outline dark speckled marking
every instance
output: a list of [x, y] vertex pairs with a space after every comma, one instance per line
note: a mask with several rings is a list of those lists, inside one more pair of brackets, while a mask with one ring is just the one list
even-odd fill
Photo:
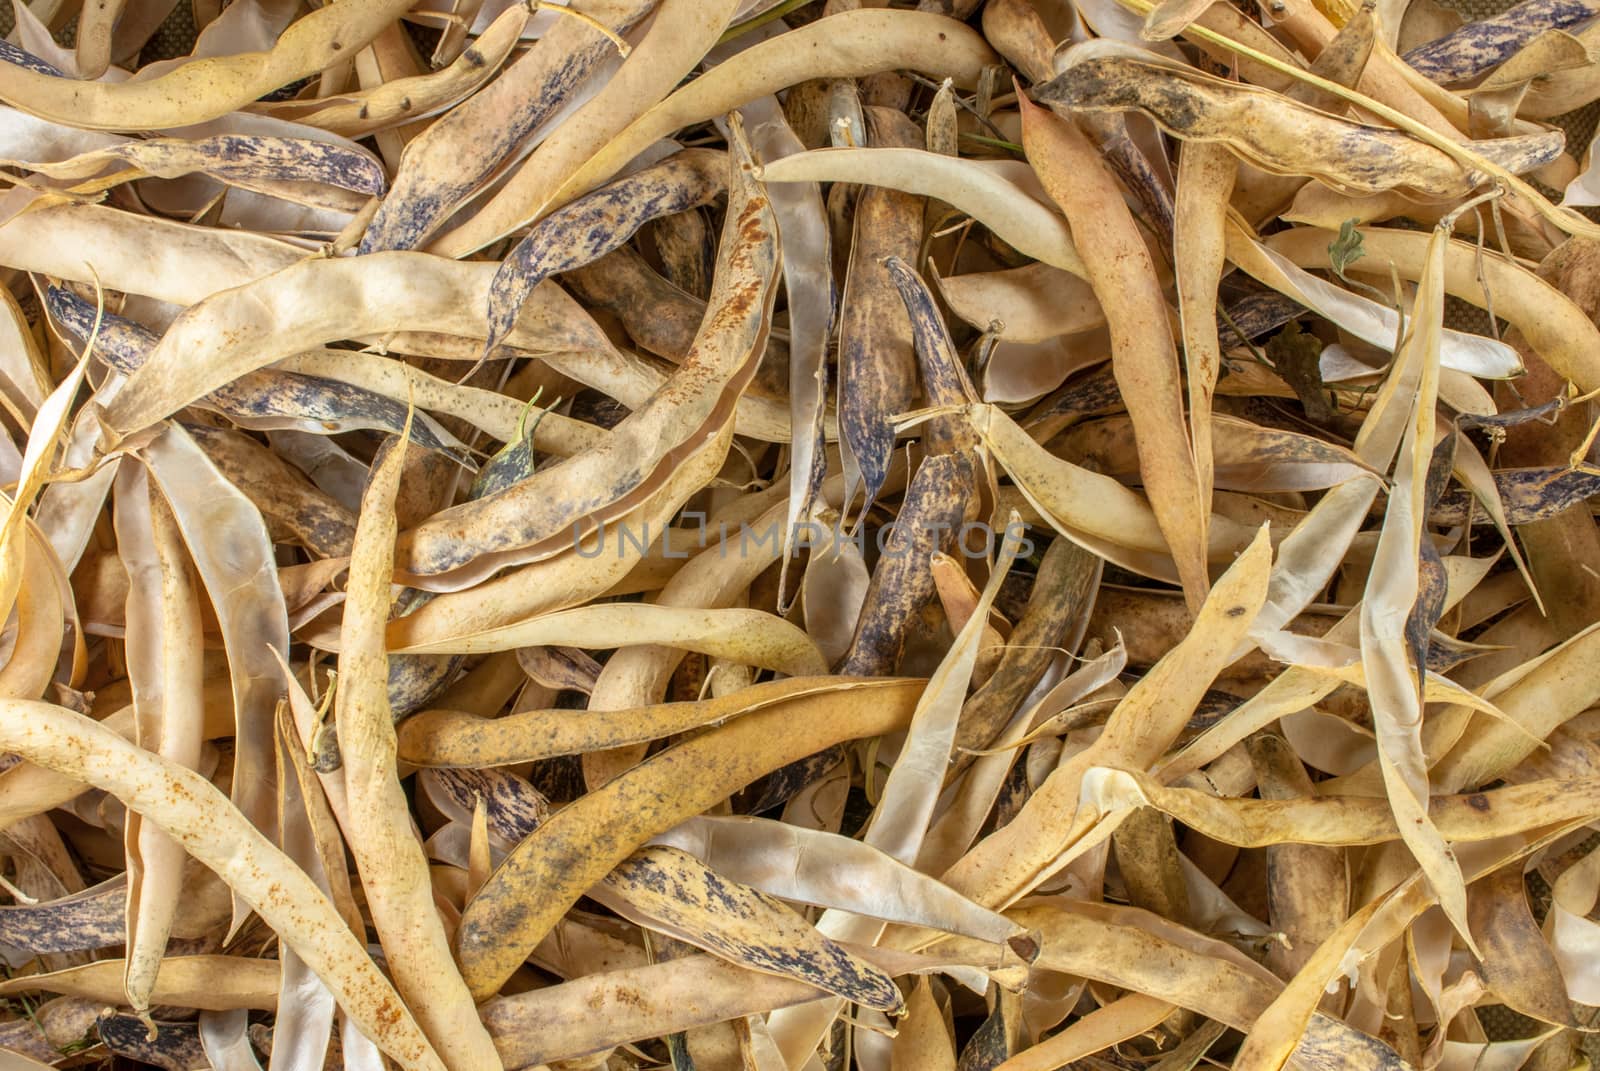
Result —
[[[158, 340], [154, 334], [134, 321], [108, 312], [102, 317], [99, 335], [96, 340], [96, 356], [123, 374], [130, 374], [143, 364]], [[80, 342], [86, 341], [93, 329], [96, 312], [95, 304], [64, 288], [52, 286], [46, 290], [46, 308], [51, 319]]]
[[[927, 405], [958, 405], [976, 401], [978, 397], [958, 356], [934, 297], [918, 273], [902, 258], [890, 257], [884, 265], [905, 306], [910, 322]], [[964, 417], [952, 415], [934, 418], [922, 426], [923, 443], [931, 453], [945, 453], [975, 445], [975, 436]]]
[[873, 569], [863, 609], [850, 649], [837, 671], [846, 675], [883, 676], [893, 672], [913, 618], [936, 594], [928, 557], [935, 551], [947, 549], [965, 517], [966, 506], [977, 486], [977, 464], [969, 452], [929, 456], [919, 465], [906, 492], [893, 534], [885, 541], [886, 551]]
[[[1558, 467], [1498, 470], [1494, 474], [1496, 486], [1503, 503], [1508, 523], [1517, 525], [1550, 518], [1595, 495], [1600, 493], [1600, 475]], [[1473, 503], [1469, 492], [1457, 489], [1445, 494], [1439, 504], [1429, 515], [1429, 523], [1460, 524], [1467, 522], [1470, 507], [1473, 523], [1488, 523], [1487, 514]]]
[[[461, 139], [460, 167], [446, 177], [403, 161], [390, 193], [380, 206], [360, 244], [359, 253], [417, 248], [529, 135], [567, 103], [613, 46], [599, 36], [591, 45], [573, 51], [542, 85], [529, 89], [525, 105], [510, 116], [473, 109], [471, 102], [439, 119], [429, 134], [436, 137], [451, 134]], [[515, 78], [518, 65], [527, 62], [543, 62], [532, 51], [500, 75], [500, 79]]]
[[97, 1024], [99, 1035], [106, 1048], [118, 1056], [162, 1068], [166, 1071], [181, 1071], [210, 1066], [201, 1043], [197, 1024], [184, 1022], [157, 1022], [155, 1040], [148, 1040], [146, 1023], [134, 1015], [111, 1011], [102, 1015]]
[[427, 769], [417, 775], [427, 782], [430, 789], [442, 793], [464, 812], [471, 813], [480, 797], [484, 801], [489, 828], [502, 840], [512, 843], [519, 842], [542, 824], [550, 812], [548, 801], [524, 779], [502, 769]]
[[386, 186], [382, 163], [366, 152], [355, 152], [335, 144], [304, 139], [226, 135], [185, 143], [199, 155], [215, 158], [216, 163], [206, 168], [208, 172], [222, 178], [233, 176], [322, 183], [370, 195], [380, 194]]
[[[243, 425], [282, 425], [286, 421], [304, 422], [323, 433], [368, 429], [397, 433], [405, 426], [406, 406], [386, 396], [343, 382], [264, 368], [244, 375], [208, 395], [203, 403]], [[123, 374], [130, 374], [144, 364], [158, 337], [132, 320], [108, 313], [103, 316], [96, 344], [96, 354]], [[45, 304], [52, 319], [81, 342], [89, 338], [95, 319], [95, 305], [64, 288], [49, 287]], [[441, 438], [431, 419], [414, 421], [411, 441], [428, 449], [449, 450], [454, 445]]]
[[1123, 403], [1110, 366], [1106, 365], [1075, 376], [1040, 402], [1024, 421], [1025, 427], [1046, 419], [1070, 418], [1074, 420], [1107, 415], [1122, 411]]
[[126, 879], [121, 875], [75, 895], [33, 905], [0, 905], [0, 941], [35, 954], [92, 951], [120, 945], [126, 941]]
[[1443, 85], [1470, 80], [1500, 64], [1540, 34], [1549, 30], [1566, 30], [1600, 16], [1600, 7], [1588, 0], [1526, 0], [1499, 15], [1469, 23], [1439, 39], [1408, 51], [1403, 57], [1408, 64], [1428, 78]]
[[64, 72], [36, 56], [8, 42], [0, 41], [0, 60], [22, 67], [33, 72], [53, 77], [67, 77]]
[[[1275, 292], [1262, 292], [1243, 296], [1225, 304], [1226, 319], [1219, 310], [1217, 326], [1224, 347], [1240, 346], [1246, 341], [1255, 340], [1306, 314], [1307, 310], [1296, 302]], [[1240, 339], [1235, 327], [1245, 335]]]
[[752, 798], [740, 808], [741, 813], [758, 815], [771, 810], [785, 803], [803, 789], [835, 768], [844, 758], [843, 747], [835, 746], [785, 765], [764, 778]]
[[1012, 1055], [1008, 1038], [1013, 1032], [1007, 1028], [1007, 1001], [997, 1000], [990, 1014], [973, 1034], [961, 1051], [957, 1065], [959, 1071], [992, 1071]]
[[538, 284], [554, 274], [587, 264], [619, 247], [648, 221], [707, 204], [724, 189], [727, 171], [726, 154], [712, 150], [690, 149], [677, 153], [656, 165], [616, 181], [560, 209], [538, 223], [504, 260], [492, 280], [489, 295], [487, 352], [509, 333], [525, 300]]
[[604, 881], [607, 888], [647, 916], [667, 926], [693, 944], [737, 964], [759, 971], [796, 978], [852, 1001], [888, 1012], [902, 1008], [901, 993], [887, 974], [855, 958], [814, 929], [782, 902], [756, 889], [726, 879], [689, 854], [673, 848], [654, 846], [640, 849], [616, 867]]
[[[840, 438], [860, 472], [865, 492], [863, 511], [875, 501], [888, 476], [896, 441], [892, 417], [913, 407], [917, 376], [914, 335], [905, 307], [888, 274], [887, 258], [901, 257], [915, 262], [926, 199], [883, 187], [865, 187], [858, 196], [851, 225], [853, 236], [838, 319], [838, 417]], [[904, 136], [888, 144], [905, 144]]]
[[973, 758], [962, 750], [987, 747], [1021, 707], [1056, 657], [1056, 649], [1069, 641], [1074, 628], [1091, 609], [1100, 575], [1099, 560], [1090, 552], [1063, 538], [1054, 539], [1045, 551], [1028, 594], [1026, 606], [993, 674], [964, 704], [956, 732], [956, 765], [964, 768]]
[[[1374, 193], [1397, 188], [1428, 196], [1451, 197], [1466, 195], [1482, 177], [1462, 169], [1451, 157], [1398, 131], [1340, 118], [1288, 102], [1267, 91], [1124, 56], [1085, 59], [1034, 91], [1039, 99], [1093, 112], [1140, 110], [1172, 135], [1187, 139], [1224, 142], [1239, 156], [1275, 172], [1315, 176], [1353, 193]], [[1472, 148], [1517, 171], [1561, 152], [1565, 139], [1558, 131], [1545, 134], [1474, 142]], [[1258, 124], [1275, 130], [1292, 119], [1299, 138], [1265, 137], [1238, 119], [1244, 109], [1256, 107], [1279, 122]]]
[[425, 708], [451, 680], [464, 660], [462, 656], [440, 655], [391, 654], [388, 659], [387, 694], [393, 720], [398, 721]]

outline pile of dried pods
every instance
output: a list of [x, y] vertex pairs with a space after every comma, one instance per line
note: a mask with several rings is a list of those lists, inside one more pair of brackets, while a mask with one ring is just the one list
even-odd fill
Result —
[[904, 6], [735, 0], [180, 0], [201, 28], [188, 55], [139, 63], [174, 0], [21, 0], [0, 58], [0, 486], [0, 963], [0, 1067], [479, 1071], [532, 1067], [733, 1071], [1569, 1070], [1581, 1067], [1600, 980], [1600, 533], [1597, 529], [1600, 269], [1600, 167], [1549, 121], [1600, 99], [1600, 2], [1535, 0], [1472, 23], [1427, 0], [930, 0]]

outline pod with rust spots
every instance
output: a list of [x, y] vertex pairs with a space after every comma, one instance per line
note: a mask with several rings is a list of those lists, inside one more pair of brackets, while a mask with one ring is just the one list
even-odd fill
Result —
[[221, 135], [191, 141], [165, 138], [133, 141], [81, 154], [58, 162], [5, 161], [7, 166], [30, 170], [58, 179], [87, 179], [102, 172], [110, 164], [123, 163], [151, 177], [171, 179], [198, 172], [225, 182], [247, 185], [252, 181], [317, 183], [368, 195], [382, 194], [386, 182], [381, 161], [367, 153], [323, 141], [267, 136]]
[[484, 351], [490, 352], [509, 331], [525, 299], [539, 283], [555, 274], [592, 261], [624, 244], [645, 222], [705, 205], [723, 190], [727, 173], [727, 155], [713, 150], [687, 149], [654, 166], [635, 173], [566, 206], [540, 221], [501, 263], [490, 286], [488, 309], [489, 332]]
[[[270, 369], [243, 374], [197, 401], [200, 406], [220, 413], [240, 426], [260, 430], [295, 429], [323, 435], [365, 429], [397, 433], [406, 425], [406, 406], [393, 399], [353, 384], [291, 372]], [[137, 322], [109, 313], [101, 313], [98, 320], [95, 353], [123, 375], [130, 375], [144, 364], [160, 339]], [[46, 306], [53, 321], [84, 342], [96, 328], [96, 308], [92, 303], [61, 287], [50, 287], [46, 294]], [[437, 450], [464, 450], [463, 445], [429, 417], [422, 415], [413, 424], [413, 437], [418, 445]]]
[[575, 525], [586, 531], [627, 515], [670, 477], [672, 468], [732, 421], [734, 408], [751, 379], [765, 344], [779, 266], [777, 235], [768, 202], [741, 166], [733, 183], [712, 302], [692, 353], [663, 385], [612, 430], [605, 444], [556, 464], [496, 495], [446, 510], [406, 534], [401, 543], [400, 569], [415, 576], [498, 569], [500, 565], [546, 557], [571, 548]]
[[[612, 42], [583, 20], [558, 19], [539, 42], [482, 91], [445, 115], [407, 145], [389, 193], [362, 239], [360, 252], [418, 248], [500, 165], [524, 145], [528, 138], [570, 107], [615, 50]], [[606, 0], [586, 6], [585, 12], [613, 31], [626, 31], [652, 6], [652, 0]]]
[[285, 85], [326, 69], [370, 42], [410, 8], [406, 0], [385, 0], [376, 4], [349, 0], [328, 5], [293, 23], [268, 50], [197, 59], [152, 79], [121, 82], [89, 82], [56, 78], [19, 66], [0, 66], [0, 99], [32, 114], [81, 128], [137, 131], [188, 126], [226, 115]]
[[841, 948], [781, 901], [756, 889], [725, 878], [688, 853], [672, 847], [655, 845], [641, 848], [617, 866], [590, 895], [609, 908], [651, 930], [661, 932], [751, 970], [795, 979], [856, 1003], [891, 1013], [904, 1009], [900, 992], [888, 974]]
[[1469, 23], [1443, 37], [1406, 52], [1403, 58], [1413, 69], [1435, 82], [1446, 85], [1470, 80], [1499, 65], [1536, 37], [1547, 31], [1568, 29], [1600, 17], [1600, 7], [1587, 0], [1524, 0], [1518, 4], [1496, 15]]
[[851, 646], [837, 671], [847, 675], [881, 676], [892, 672], [898, 663], [913, 620], [934, 597], [936, 589], [928, 558], [933, 552], [948, 550], [968, 517], [968, 510], [978, 490], [979, 465], [972, 451], [930, 455], [919, 464], [886, 537], [880, 533], [882, 552], [872, 574]]
[[1060, 649], [1074, 652], [1087, 625], [1101, 574], [1101, 559], [1064, 538], [1055, 539], [1043, 555], [1024, 611], [1005, 646], [997, 670], [964, 703], [955, 739], [953, 772], [965, 768], [974, 758], [968, 752], [988, 747], [1038, 685]]
[[693, 737], [662, 752], [561, 809], [506, 857], [464, 912], [457, 938], [458, 957], [474, 995], [493, 995], [576, 901], [645, 841], [723, 799], [765, 773], [801, 757], [848, 740], [890, 732], [908, 724], [923, 682], [869, 682], [780, 704]]
[[[1218, 141], [1246, 162], [1273, 174], [1310, 176], [1346, 192], [1375, 193], [1396, 188], [1431, 198], [1461, 198], [1490, 177], [1462, 167], [1453, 157], [1402, 132], [1337, 117], [1265, 90], [1205, 75], [1199, 72], [1120, 55], [1085, 59], [1035, 91], [1039, 99], [1071, 110], [1108, 111], [1139, 110], [1180, 140]], [[1565, 141], [1558, 132], [1470, 143], [1473, 151], [1514, 172], [1534, 169], [1559, 155]]]
[[[1600, 493], [1600, 475], [1586, 470], [1561, 467], [1524, 468], [1494, 471], [1494, 483], [1503, 503], [1507, 524], [1521, 525], [1551, 518]], [[1458, 489], [1447, 492], [1428, 516], [1429, 523], [1450, 525], [1468, 523], [1488, 523], [1489, 517], [1474, 501], [1470, 492]]]
[[[390, 646], [395, 649], [457, 639], [556, 610], [580, 605], [609, 591], [620, 593], [638, 582], [648, 591], [665, 581], [657, 578], [624, 580], [634, 568], [649, 561], [648, 573], [673, 572], [673, 564], [649, 552], [639, 539], [623, 538], [624, 530], [613, 524], [573, 547], [573, 552], [542, 558], [466, 589], [444, 594], [414, 614], [391, 623]], [[690, 496], [705, 486], [724, 467], [733, 429], [725, 425], [718, 437], [685, 460], [659, 489], [628, 516], [635, 531], [663, 532]], [[429, 586], [450, 588], [430, 579]], [[571, 645], [570, 636], [559, 641]]]
[[252, 112], [299, 123], [350, 138], [358, 138], [431, 116], [466, 97], [492, 77], [518, 44], [526, 19], [523, 11], [513, 8], [502, 13], [473, 44], [443, 68], [409, 76], [394, 77], [362, 92], [342, 93], [327, 97], [258, 102], [250, 107]]

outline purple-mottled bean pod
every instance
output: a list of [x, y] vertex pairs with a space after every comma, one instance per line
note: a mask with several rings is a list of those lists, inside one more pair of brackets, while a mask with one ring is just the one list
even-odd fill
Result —
[[[361, 241], [360, 253], [417, 248], [476, 189], [539, 130], [571, 104], [615, 49], [610, 41], [580, 19], [559, 19], [535, 47], [510, 66], [491, 85], [442, 117], [406, 146], [389, 195], [379, 208]], [[583, 10], [614, 31], [625, 31], [651, 8], [655, 0], [600, 0], [582, 5]]]
[[507, 335], [529, 293], [551, 275], [589, 263], [624, 244], [645, 222], [706, 204], [726, 187], [727, 154], [711, 150], [691, 149], [682, 151], [656, 165], [619, 180], [568, 205], [540, 221], [502, 263], [490, 284], [488, 310], [489, 332], [485, 348], [486, 355]]
[[[1312, 176], [1340, 190], [1361, 193], [1400, 189], [1435, 198], [1465, 197], [1491, 176], [1464, 167], [1443, 151], [1396, 130], [1337, 117], [1260, 88], [1226, 81], [1192, 70], [1121, 55], [1086, 58], [1036, 90], [1038, 98], [1071, 110], [1104, 111], [1138, 110], [1180, 139], [1219, 142], [1246, 162], [1275, 174]], [[1516, 173], [1537, 167], [1559, 155], [1565, 140], [1559, 132], [1471, 142], [1474, 152]]]
[[369, 153], [328, 142], [307, 139], [269, 136], [221, 135], [191, 141], [173, 138], [134, 140], [80, 154], [59, 162], [5, 161], [9, 165], [64, 179], [83, 178], [100, 173], [109, 163], [120, 161], [156, 178], [174, 178], [193, 173], [205, 174], [225, 182], [245, 184], [254, 181], [318, 183], [370, 195], [380, 194], [386, 185], [382, 163]]
[[[215, 410], [241, 426], [259, 430], [297, 429], [327, 435], [356, 430], [380, 430], [398, 434], [406, 424], [407, 406], [393, 399], [350, 383], [292, 372], [267, 369], [245, 373], [197, 401], [201, 407]], [[160, 340], [136, 321], [105, 312], [100, 318], [95, 352], [115, 369], [127, 376], [142, 365]], [[50, 317], [78, 339], [87, 340], [95, 325], [96, 307], [66, 288], [50, 287], [45, 298]], [[412, 441], [429, 449], [455, 451], [465, 447], [431, 418], [421, 414], [412, 426]]]
[[1435, 82], [1448, 84], [1470, 80], [1498, 65], [1540, 34], [1550, 30], [1568, 29], [1600, 16], [1600, 7], [1590, 0], [1525, 0], [1504, 12], [1465, 25], [1441, 38], [1405, 52], [1403, 58], [1412, 68]]

